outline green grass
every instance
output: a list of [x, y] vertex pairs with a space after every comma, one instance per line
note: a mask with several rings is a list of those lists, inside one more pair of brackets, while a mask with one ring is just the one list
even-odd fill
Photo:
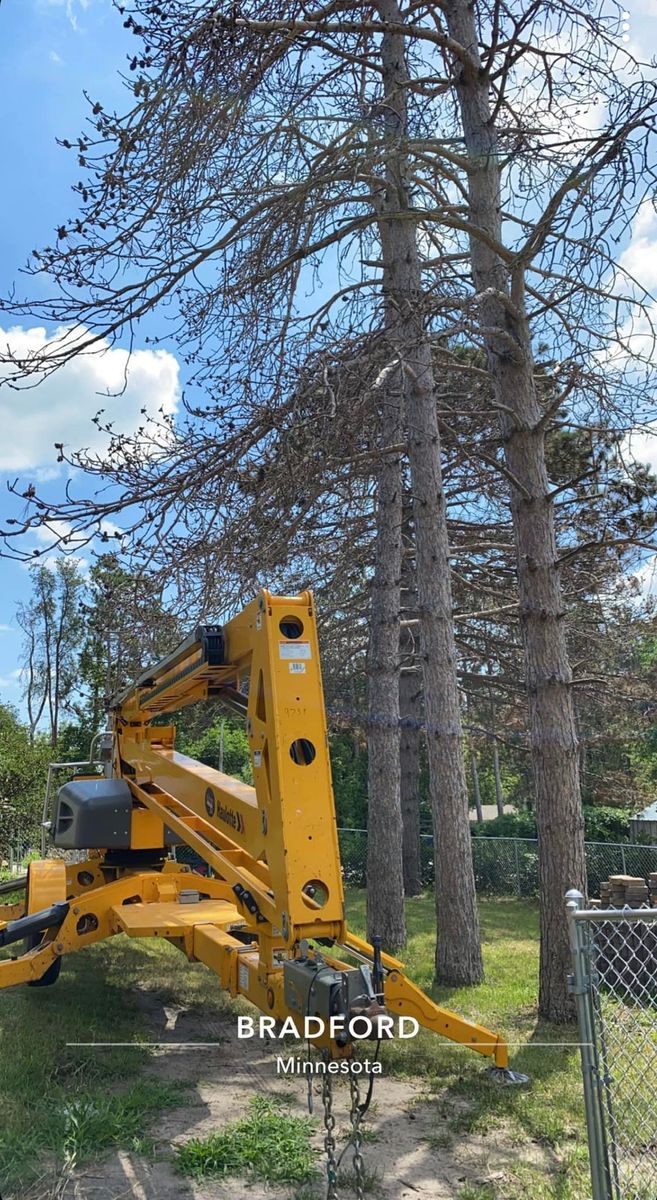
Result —
[[[382, 1186], [382, 1180], [380, 1171], [376, 1169], [371, 1169], [365, 1164], [362, 1170], [360, 1181], [365, 1195], [376, 1197], [381, 1194]], [[356, 1194], [357, 1177], [355, 1169], [347, 1167], [339, 1170], [337, 1178], [338, 1189], [343, 1191], [347, 1194]]]
[[202, 1139], [192, 1138], [176, 1149], [176, 1159], [182, 1173], [200, 1179], [210, 1176], [233, 1176], [249, 1178], [276, 1185], [307, 1183], [317, 1177], [318, 1171], [310, 1142], [314, 1123], [308, 1119], [290, 1115], [278, 1101], [269, 1097], [256, 1096], [251, 1099], [247, 1116]]
[[[498, 1195], [506, 1200], [531, 1196], [532, 1200], [585, 1200], [590, 1195], [577, 1026], [556, 1026], [536, 1018], [538, 966], [538, 909], [536, 903], [508, 899], [482, 899], [479, 904], [486, 979], [476, 988], [452, 989], [433, 985], [434, 898], [426, 895], [407, 901], [408, 945], [402, 956], [409, 975], [439, 1003], [502, 1034], [509, 1041], [511, 1066], [530, 1076], [530, 1087], [500, 1087], [488, 1078], [485, 1059], [421, 1030], [415, 1039], [384, 1044], [382, 1051], [384, 1073], [423, 1078], [445, 1131], [437, 1136], [465, 1138], [471, 1133], [493, 1137], [497, 1128], [518, 1147], [518, 1167], [513, 1180], [505, 1179]], [[530, 1151], [533, 1144], [546, 1149], [553, 1164], [551, 1172], [522, 1165], [523, 1146]], [[349, 897], [350, 923], [357, 933], [365, 932], [365, 896], [357, 892]], [[496, 1184], [486, 1184], [480, 1196], [497, 1200]]]
[[[19, 888], [14, 891], [2, 894], [0, 901], [1, 904], [14, 904], [24, 900], [25, 892], [24, 888]], [[4, 883], [13, 878], [13, 873], [7, 868], [0, 868], [0, 883]], [[26, 867], [20, 870], [21, 875], [25, 873]]]
[[[374, 1129], [370, 1128], [365, 1124], [360, 1129], [362, 1144], [371, 1144], [379, 1142], [382, 1136], [380, 1132]], [[352, 1137], [352, 1128], [345, 1130], [342, 1135], [342, 1141], [350, 1141]]]
[[[19, 988], [0, 992], [0, 1193], [23, 1197], [30, 1180], [51, 1164], [82, 1161], [117, 1146], [147, 1153], [157, 1112], [186, 1100], [180, 1084], [170, 1087], [152, 1078], [148, 1041], [157, 1037], [134, 996], [136, 986], [156, 995], [158, 1004], [176, 1003], [208, 1019], [236, 1008], [220, 991], [215, 976], [162, 941], [116, 939], [65, 959], [60, 982], [48, 989]], [[470, 1184], [495, 1200], [587, 1200], [589, 1192], [578, 1047], [556, 1044], [578, 1041], [575, 1027], [556, 1027], [537, 1021], [538, 915], [535, 903], [487, 898], [480, 903], [486, 982], [475, 989], [433, 988], [433, 899], [423, 895], [408, 902], [409, 943], [404, 955], [409, 975], [440, 1003], [503, 1034], [511, 1044], [511, 1065], [531, 1076], [530, 1088], [500, 1088], [486, 1076], [486, 1060], [424, 1031], [415, 1039], [383, 1045], [384, 1077], [376, 1084], [375, 1101], [385, 1111], [385, 1075], [420, 1077], [436, 1115], [436, 1132], [426, 1145], [439, 1156], [472, 1133], [495, 1141], [497, 1130], [518, 1152], [502, 1183]], [[292, 1121], [289, 1136], [308, 1140], [303, 1121], [288, 1115], [283, 1098], [268, 1115], [251, 1110], [246, 1121], [268, 1124], [274, 1146], [281, 1120]], [[348, 896], [349, 921], [356, 932], [364, 932], [366, 900], [361, 892]], [[303, 1200], [322, 1190], [309, 1176], [298, 1176], [290, 1195]], [[132, 1042], [128, 1048], [67, 1047], [66, 1042], [109, 1041]]]
[[[126, 956], [119, 945], [105, 943], [66, 960], [58, 984], [48, 989], [15, 988], [0, 992], [0, 1035], [4, 1047], [0, 1059], [0, 1190], [18, 1195], [47, 1168], [55, 1172], [115, 1147], [146, 1151], [152, 1146], [147, 1132], [155, 1115], [163, 1109], [185, 1103], [185, 1094], [179, 1085], [164, 1083], [147, 1076], [150, 1058], [145, 1023], [129, 988], [138, 975], [138, 955], [132, 955], [132, 972], [126, 970]], [[110, 1041], [133, 1043], [127, 1047], [97, 1048], [70, 1045], [66, 1043]]]

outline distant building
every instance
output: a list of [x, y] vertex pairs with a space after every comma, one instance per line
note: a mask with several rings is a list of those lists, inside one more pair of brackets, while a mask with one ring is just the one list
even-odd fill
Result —
[[630, 819], [630, 825], [631, 837], [634, 839], [641, 838], [642, 840], [647, 839], [652, 843], [657, 844], [657, 801], [655, 801], [641, 812]]

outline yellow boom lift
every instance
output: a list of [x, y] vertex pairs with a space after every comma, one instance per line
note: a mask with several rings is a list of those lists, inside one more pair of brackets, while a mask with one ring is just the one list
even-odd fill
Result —
[[[500, 1036], [437, 1005], [405, 976], [402, 963], [359, 938], [347, 927], [329, 760], [314, 605], [310, 591], [289, 598], [264, 591], [226, 625], [205, 625], [111, 702], [109, 733], [102, 736], [104, 768], [79, 773], [58, 789], [48, 827], [55, 848], [88, 852], [80, 862], [51, 857], [29, 864], [23, 903], [0, 905], [0, 947], [26, 941], [24, 953], [0, 961], [0, 988], [25, 983], [40, 987], [56, 980], [63, 955], [119, 933], [134, 937], [162, 937], [215, 972], [229, 995], [246, 997], [263, 1015], [300, 1025], [308, 1015], [322, 1019], [324, 1032], [310, 1038], [328, 1058], [348, 1058], [355, 1048], [348, 1026], [354, 1014], [370, 1015], [375, 1033], [382, 1014], [414, 1017], [420, 1025], [493, 1061], [499, 1078], [512, 1082], [519, 1078], [508, 1070], [508, 1047]], [[216, 699], [245, 718], [253, 769], [253, 787], [175, 751], [175, 726], [154, 721], [193, 702]], [[211, 876], [202, 878], [174, 861], [170, 848], [182, 842], [209, 864]]]

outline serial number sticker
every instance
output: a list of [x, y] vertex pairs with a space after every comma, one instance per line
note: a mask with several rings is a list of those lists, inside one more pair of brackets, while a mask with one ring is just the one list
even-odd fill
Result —
[[297, 660], [310, 660], [312, 656], [310, 643], [306, 641], [297, 641], [295, 642], [279, 642], [279, 654], [281, 659], [286, 660], [296, 659]]
[[298, 674], [305, 673], [306, 669], [306, 666], [304, 662], [289, 662], [289, 672]]
[[238, 977], [239, 987], [248, 990], [249, 986], [249, 970], [248, 966], [240, 962], [238, 965]]

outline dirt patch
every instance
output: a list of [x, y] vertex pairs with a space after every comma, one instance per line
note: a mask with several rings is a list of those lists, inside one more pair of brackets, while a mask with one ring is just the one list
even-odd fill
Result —
[[[175, 1170], [171, 1148], [192, 1136], [203, 1136], [244, 1115], [251, 1096], [283, 1093], [300, 1116], [307, 1112], [307, 1077], [276, 1074], [277, 1051], [257, 1040], [237, 1041], [235, 1015], [231, 1012], [206, 1019], [196, 1011], [177, 1006], [152, 991], [143, 991], [138, 999], [158, 1044], [149, 1071], [159, 1079], [181, 1083], [181, 1107], [162, 1113], [152, 1134], [158, 1147], [154, 1161], [123, 1150], [78, 1171], [57, 1194], [63, 1200], [238, 1200], [292, 1200], [298, 1194], [305, 1200], [326, 1195], [321, 1179], [313, 1188], [275, 1188], [232, 1178], [200, 1184], [187, 1180]], [[524, 1143], [520, 1147], [498, 1126], [488, 1134], [453, 1135], [449, 1126], [455, 1110], [426, 1092], [421, 1082], [382, 1076], [376, 1079], [363, 1154], [371, 1180], [368, 1194], [375, 1200], [456, 1200], [465, 1185], [493, 1184], [501, 1196], [505, 1194], [504, 1182], [520, 1161], [551, 1174], [557, 1165], [555, 1157], [545, 1148]], [[334, 1109], [337, 1121], [336, 1140], [340, 1151], [348, 1138], [349, 1087], [343, 1080], [334, 1083]], [[316, 1078], [313, 1087], [316, 1150], [320, 1168], [324, 1163], [321, 1086]], [[347, 1184], [339, 1193], [347, 1200], [354, 1195]], [[343, 1166], [351, 1170], [351, 1152], [348, 1148]]]

